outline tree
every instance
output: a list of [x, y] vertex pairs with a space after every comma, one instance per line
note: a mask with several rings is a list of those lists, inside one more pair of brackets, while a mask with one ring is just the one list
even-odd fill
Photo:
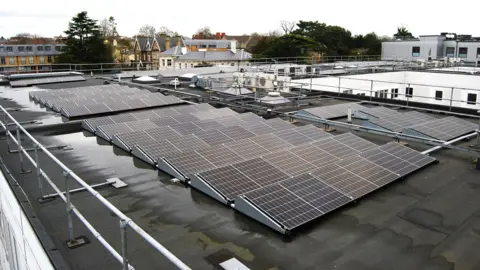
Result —
[[110, 63], [113, 61], [112, 57], [112, 53], [108, 46], [104, 43], [104, 39], [100, 27], [95, 20], [89, 18], [87, 12], [84, 11], [77, 14], [69, 23], [68, 29], [64, 32], [67, 36], [65, 39], [65, 43], [66, 47], [63, 49], [63, 53], [59, 56], [58, 61], [61, 63]]
[[398, 33], [394, 34], [395, 39], [396, 38], [404, 39], [409, 38], [414, 38], [414, 37], [411, 32], [409, 32], [407, 28], [405, 26], [401, 26], [397, 28], [397, 32]]
[[157, 34], [162, 35], [163, 35], [171, 37], [177, 35], [177, 33], [173, 31], [172, 30], [165, 26], [162, 26], [158, 28]]
[[150, 25], [146, 24], [141, 27], [138, 32], [138, 35], [144, 36], [148, 36], [153, 37], [155, 35], [156, 31], [155, 27], [154, 27]]
[[215, 37], [216, 36], [212, 33], [210, 28], [208, 27], [205, 27], [198, 29], [196, 33], [194, 34], [192, 38], [195, 39], [214, 39]]
[[280, 22], [281, 26], [281, 27], [284, 32], [284, 34], [289, 34], [294, 30], [297, 25], [298, 24], [294, 21], [288, 21], [284, 20]]
[[297, 57], [308, 56], [311, 52], [317, 53], [321, 52], [325, 50], [325, 46], [322, 44], [310, 38], [295, 34], [290, 34], [274, 39], [269, 43], [269, 47], [263, 52], [263, 56], [268, 58], [281, 57]]
[[118, 36], [117, 28], [117, 24], [113, 16], [111, 16], [107, 19], [103, 19], [100, 23], [100, 26], [103, 34], [105, 37], [106, 38], [112, 38]]

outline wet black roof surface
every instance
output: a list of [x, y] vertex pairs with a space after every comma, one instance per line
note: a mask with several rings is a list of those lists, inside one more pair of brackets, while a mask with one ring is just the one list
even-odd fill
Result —
[[[474, 169], [473, 154], [444, 150], [432, 154], [439, 162], [371, 194], [358, 201], [303, 227], [292, 236], [285, 237], [249, 218], [228, 208], [191, 188], [170, 182], [170, 176], [154, 170], [115, 147], [82, 131], [59, 135], [48, 135], [44, 132], [34, 132], [34, 136], [46, 146], [68, 144], [73, 150], [51, 150], [55, 155], [88, 183], [93, 184], [100, 183], [111, 177], [118, 177], [130, 186], [122, 189], [107, 188], [99, 189], [100, 193], [193, 269], [217, 269], [213, 264], [235, 257], [252, 269], [427, 269], [480, 269], [480, 171]], [[18, 154], [7, 154], [4, 141], [0, 141], [0, 152], [4, 161], [30, 198], [37, 215], [71, 269], [119, 269], [120, 265], [88, 232], [75, 218], [75, 236], [86, 235], [92, 243], [76, 249], [67, 249], [65, 242], [68, 237], [65, 204], [58, 199], [41, 205], [36, 200], [40, 195], [34, 174], [19, 174]], [[116, 249], [120, 250], [119, 220], [87, 192], [72, 195], [73, 203], [95, 227]], [[138, 269], [175, 269], [172, 265], [144, 241], [128, 230], [128, 253], [131, 264]], [[41, 155], [42, 167], [58, 186], [63, 188], [63, 178], [58, 167]], [[19, 121], [52, 118], [51, 113], [26, 110], [12, 113]], [[355, 133], [379, 145], [392, 139], [369, 134]], [[0, 100], [0, 105], [11, 108], [19, 106], [15, 101]], [[412, 142], [411, 148], [422, 150], [429, 148]], [[4, 89], [3, 92], [23, 90]]]

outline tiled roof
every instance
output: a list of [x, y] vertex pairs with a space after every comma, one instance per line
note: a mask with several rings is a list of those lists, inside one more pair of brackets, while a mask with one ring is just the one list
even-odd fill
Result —
[[182, 51], [182, 47], [176, 46], [175, 46], [168, 49], [163, 52], [159, 54], [162, 56], [174, 56], [183, 55]]

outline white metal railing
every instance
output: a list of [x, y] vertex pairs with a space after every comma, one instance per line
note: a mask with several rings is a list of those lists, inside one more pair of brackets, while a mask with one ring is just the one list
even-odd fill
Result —
[[[131, 219], [118, 209], [59, 160], [19, 124], [16, 119], [12, 117], [4, 107], [0, 105], [0, 109], [4, 114], [4, 121], [0, 123], [5, 133], [7, 148], [9, 147], [9, 141], [12, 141], [18, 147], [17, 151], [19, 156], [21, 170], [25, 171], [24, 157], [28, 159], [32, 165], [36, 168], [36, 177], [43, 197], [43, 182], [46, 181], [66, 204], [66, 212], [68, 219], [69, 242], [74, 245], [76, 241], [74, 236], [73, 223], [72, 219], [74, 214], [85, 226], [107, 251], [119, 262], [123, 265], [123, 270], [134, 269], [127, 258], [127, 245], [126, 230], [129, 227], [158, 251], [162, 254], [179, 269], [186, 270], [190, 268], [140, 227]], [[70, 191], [68, 184], [71, 178], [82, 186], [96, 199], [116, 215], [119, 219], [119, 225], [121, 232], [121, 254], [114, 249], [71, 202]], [[42, 152], [60, 167], [63, 172], [65, 185], [65, 192], [62, 192], [41, 168], [39, 157], [40, 150]], [[30, 140], [34, 147], [34, 157], [32, 158], [28, 152], [22, 145], [21, 138], [22, 134]], [[14, 127], [16, 132], [16, 138], [10, 130], [9, 127]]]

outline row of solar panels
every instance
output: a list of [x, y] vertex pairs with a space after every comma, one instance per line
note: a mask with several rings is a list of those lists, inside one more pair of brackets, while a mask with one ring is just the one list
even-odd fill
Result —
[[[162, 113], [157, 111], [149, 120], [125, 122], [95, 127], [96, 134], [110, 140], [140, 158], [152, 164], [156, 163], [158, 168], [180, 179], [189, 180], [191, 185], [208, 195], [224, 203], [234, 203], [236, 209], [257, 220], [283, 233], [363, 196], [382, 186], [402, 177], [434, 161], [434, 159], [397, 144], [389, 144], [379, 147], [350, 133], [337, 136], [333, 136], [312, 126], [296, 127], [279, 119], [265, 120], [253, 114], [219, 113], [215, 109], [180, 115], [157, 117]], [[93, 122], [88, 119], [84, 125], [92, 128]], [[202, 120], [197, 115], [209, 116]]]
[[149, 108], [153, 108], [184, 103], [183, 101], [173, 96], [165, 96], [160, 93], [154, 93], [143, 91], [139, 89], [125, 86], [109, 85], [108, 86], [90, 87], [45, 91], [34, 91], [29, 94], [31, 98], [48, 108], [60, 113], [67, 118], [90, 116], [107, 113], [121, 112]]
[[368, 119], [367, 125], [373, 125], [373, 127], [383, 129], [390, 131], [398, 132], [445, 141], [451, 140], [472, 132], [475, 131], [478, 126], [479, 125], [456, 117], [435, 118], [427, 114], [418, 112], [417, 111], [401, 112], [382, 107], [379, 107], [366, 110], [359, 110], [355, 112], [356, 117]]
[[332, 119], [346, 117], [350, 108], [355, 118], [366, 119], [364, 126], [395, 132], [399, 132], [422, 137], [444, 141], [452, 140], [461, 136], [475, 131], [478, 125], [456, 117], [435, 118], [427, 114], [415, 111], [401, 112], [383, 107], [375, 107], [371, 108], [363, 106], [357, 103], [344, 103], [335, 105], [325, 106], [306, 109], [296, 112], [296, 116], [302, 116], [311, 118]]
[[76, 76], [66, 76], [54, 77], [50, 77], [31, 79], [22, 79], [18, 80], [10, 81], [10, 86], [15, 87], [24, 87], [36, 85], [47, 84], [57, 83], [70, 82], [85, 81], [85, 78], [79, 75], [74, 75]]

